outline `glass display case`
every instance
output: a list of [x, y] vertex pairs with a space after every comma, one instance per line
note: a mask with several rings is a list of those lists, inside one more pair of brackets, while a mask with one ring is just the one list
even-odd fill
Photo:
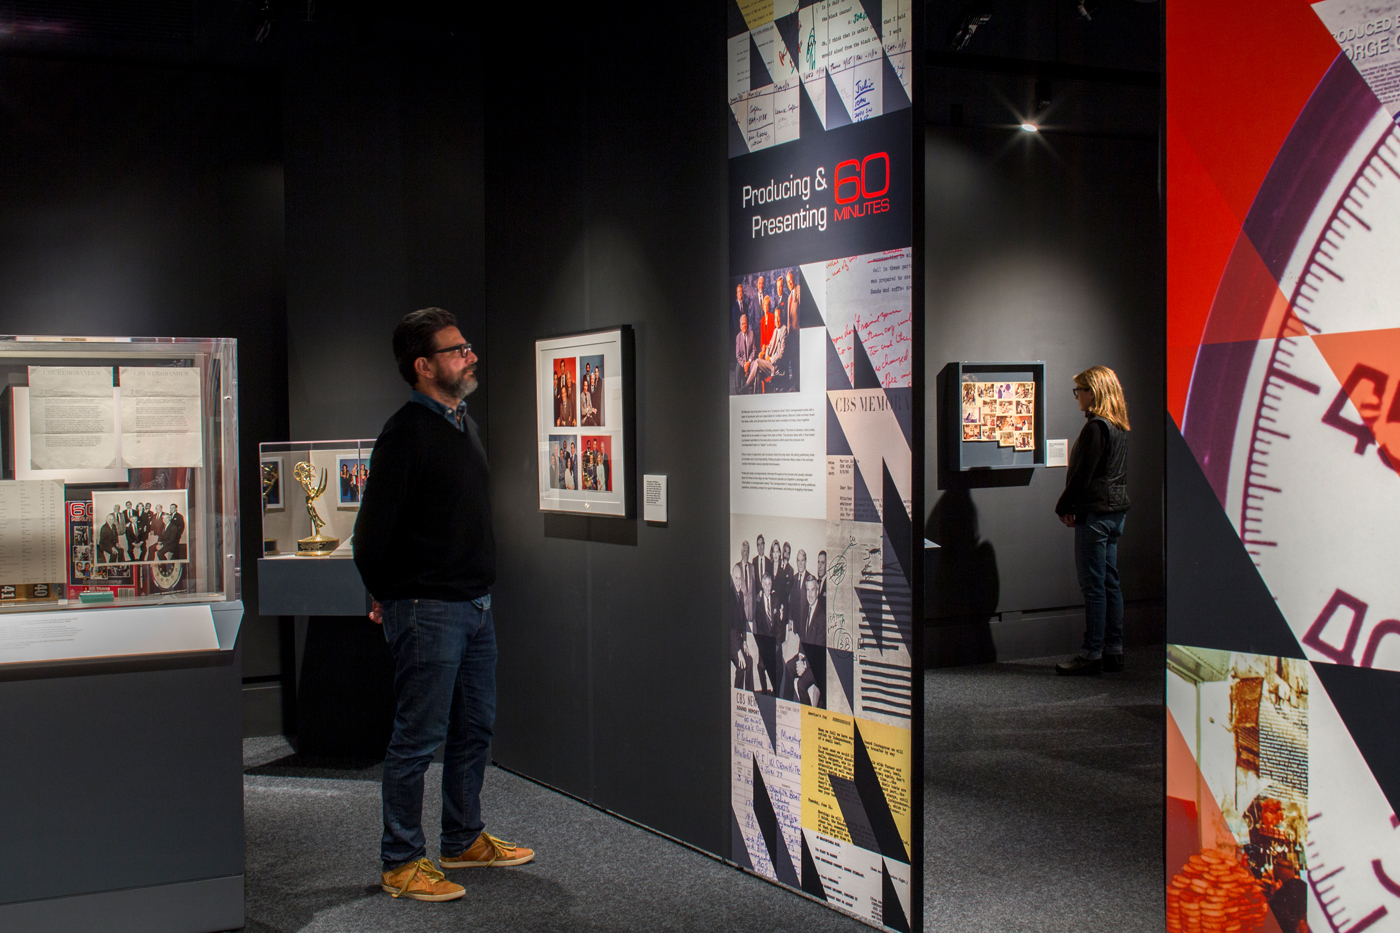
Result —
[[230, 339], [0, 336], [0, 436], [3, 440], [3, 476], [0, 480], [0, 613], [235, 602], [240, 598], [236, 340]]
[[364, 486], [368, 476], [374, 439], [268, 442], [259, 445], [262, 498], [263, 557], [269, 559], [299, 559], [314, 558], [347, 559], [352, 557], [351, 540]]

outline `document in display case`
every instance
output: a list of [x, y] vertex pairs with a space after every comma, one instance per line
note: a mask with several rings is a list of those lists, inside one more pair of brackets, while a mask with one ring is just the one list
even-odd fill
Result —
[[[0, 336], [0, 665], [221, 649], [215, 620], [239, 604], [239, 563], [236, 341], [232, 339]], [[133, 613], [118, 611], [149, 607], [187, 607], [179, 612]]]

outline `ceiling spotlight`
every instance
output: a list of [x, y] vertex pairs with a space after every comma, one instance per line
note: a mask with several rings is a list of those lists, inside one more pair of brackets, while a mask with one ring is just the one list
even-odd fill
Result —
[[1024, 122], [1020, 125], [1022, 130], [1028, 133], [1034, 133], [1038, 132], [1038, 127], [1036, 124], [1028, 122]]

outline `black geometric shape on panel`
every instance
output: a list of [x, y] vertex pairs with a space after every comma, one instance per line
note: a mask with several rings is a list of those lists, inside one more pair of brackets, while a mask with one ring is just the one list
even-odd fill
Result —
[[883, 88], [882, 113], [886, 114], [913, 106], [893, 65], [887, 56], [882, 56]]
[[828, 773], [828, 778], [841, 811], [847, 832], [853, 844], [872, 852], [879, 852], [878, 841], [865, 812], [857, 786], [854, 782], [838, 775]]
[[885, 638], [884, 605], [881, 591], [862, 587], [855, 588], [866, 626], [871, 636], [873, 647], [878, 651], [886, 650]]
[[[766, 728], [770, 742], [770, 747], [776, 754], [776, 696], [765, 694], [757, 694], [755, 699], [762, 720]], [[779, 687], [776, 678], [773, 682], [775, 691]]]
[[904, 434], [906, 440], [912, 451], [912, 388], [888, 388], [884, 390], [890, 403], [890, 407]]
[[907, 585], [912, 588], [913, 527], [908, 513], [905, 509], [898, 489], [894, 483], [887, 466], [882, 461], [883, 481], [883, 516], [884, 532], [889, 545], [892, 546]]
[[747, 154], [749, 151], [744, 132], [739, 128], [732, 108], [728, 109], [728, 153], [730, 158]]
[[777, 18], [773, 21], [781, 41], [785, 47], [790, 61], [797, 63], [798, 59], [800, 18], [796, 11], [788, 15]]
[[794, 888], [799, 887], [799, 882], [784, 840], [781, 834], [775, 811], [755, 758], [753, 758], [753, 795], [755, 816], [765, 841], [777, 880]]
[[727, 7], [728, 12], [727, 23], [727, 38], [734, 38], [748, 31], [749, 27], [739, 7], [738, 0], [729, 0]]
[[1168, 643], [1291, 658], [1305, 658], [1296, 639], [1192, 453], [1173, 422], [1169, 418], [1166, 433], [1166, 491], [1167, 523], [1166, 639]]
[[910, 927], [887, 867], [882, 864], [882, 922], [884, 926], [902, 933], [909, 933]]
[[867, 16], [868, 22], [877, 35], [882, 38], [882, 30], [883, 26], [882, 15], [882, 4], [881, 0], [860, 0], [862, 6]]
[[[853, 682], [854, 677], [853, 652], [844, 650], [828, 649], [827, 653], [831, 670], [835, 671], [839, 683], [844, 693], [846, 709], [851, 709], [854, 705]], [[827, 708], [834, 708], [833, 704], [828, 700]]]
[[858, 390], [871, 389], [881, 389], [881, 384], [861, 340], [859, 333], [853, 330], [852, 335], [854, 349], [853, 388]]
[[893, 861], [909, 864], [909, 858], [883, 790], [880, 785], [857, 723], [854, 733], [854, 783], [860, 795], [865, 813], [880, 847], [877, 851]]
[[861, 470], [857, 467], [853, 473], [854, 489], [853, 520], [862, 522], [877, 523], [881, 521], [879, 511], [873, 503], [873, 499], [864, 480]]
[[753, 870], [752, 862], [748, 854], [746, 844], [736, 815], [731, 805], [731, 852], [730, 859], [742, 868]]
[[851, 383], [843, 363], [835, 348], [834, 344], [828, 332], [827, 341], [827, 391], [848, 390], [852, 388]]
[[[849, 444], [844, 431], [828, 396], [827, 403], [828, 414], [827, 419], [827, 456], [853, 456], [853, 451]], [[830, 348], [830, 340], [827, 344]]]
[[906, 649], [912, 654], [912, 620], [913, 616], [912, 591], [895, 558], [896, 550], [886, 531], [882, 543], [884, 560], [882, 588], [884, 600], [893, 619], [893, 624]]
[[775, 84], [751, 34], [750, 39], [749, 65], [750, 71], [750, 92]]
[[728, 153], [730, 158], [747, 154], [749, 150], [744, 132], [738, 125], [732, 108], [728, 108]]
[[800, 266], [796, 268], [797, 280], [800, 287], [799, 316], [799, 328], [818, 327], [825, 327], [825, 322], [814, 300], [811, 296], [811, 290]]
[[1312, 668], [1332, 701], [1394, 813], [1400, 813], [1400, 744], [1395, 741], [1395, 728], [1400, 716], [1400, 672], [1320, 663], [1313, 663]]
[[817, 873], [816, 867], [808, 846], [805, 832], [803, 831], [801, 845], [801, 887], [804, 892], [823, 901], [827, 899], [825, 894], [824, 887]]
[[843, 126], [850, 125], [852, 121], [844, 103], [837, 90], [833, 81], [828, 73], [825, 78], [826, 84], [826, 127], [828, 131]]
[[800, 137], [806, 139], [810, 139], [825, 131], [825, 124], [817, 110], [808, 90], [805, 82], [803, 82], [803, 90], [800, 96]]

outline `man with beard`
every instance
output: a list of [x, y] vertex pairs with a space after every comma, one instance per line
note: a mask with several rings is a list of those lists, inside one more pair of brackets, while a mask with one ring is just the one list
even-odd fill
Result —
[[450, 312], [429, 308], [407, 314], [394, 331], [392, 348], [401, 375], [412, 388], [410, 400], [387, 421], [376, 443], [353, 537], [354, 559], [373, 601], [369, 618], [382, 626], [395, 661], [396, 716], [383, 767], [382, 889], [394, 896], [441, 902], [462, 897], [466, 889], [452, 882], [428, 859], [422, 824], [423, 777], [438, 747], [443, 746], [441, 868], [508, 866], [530, 861], [535, 853], [485, 833], [479, 797], [490, 752], [496, 708], [496, 643], [489, 587], [496, 577], [487, 456], [464, 399], [477, 387], [476, 357]]

